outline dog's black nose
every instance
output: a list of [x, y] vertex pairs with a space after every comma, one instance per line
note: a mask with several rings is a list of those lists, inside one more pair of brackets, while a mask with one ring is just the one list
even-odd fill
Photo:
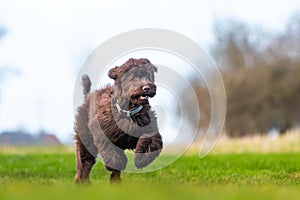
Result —
[[150, 90], [150, 86], [148, 85], [146, 85], [142, 87], [142, 89], [145, 93], [146, 92]]

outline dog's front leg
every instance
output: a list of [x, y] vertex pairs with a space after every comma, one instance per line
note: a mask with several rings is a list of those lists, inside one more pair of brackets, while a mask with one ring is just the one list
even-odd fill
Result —
[[115, 146], [115, 145], [111, 143], [106, 145], [101, 145], [101, 147], [99, 149], [99, 153], [104, 162], [105, 166], [106, 169], [111, 172], [110, 178], [110, 182], [112, 183], [119, 182], [121, 181], [120, 174], [121, 176], [121, 171], [125, 169], [127, 164], [127, 157], [124, 152], [125, 151]]
[[125, 169], [127, 164], [127, 157], [125, 154], [124, 150], [118, 147], [111, 142], [104, 133], [102, 129], [100, 127], [98, 122], [96, 118], [95, 118], [91, 120], [90, 119], [89, 127], [94, 139], [94, 143], [98, 150], [101, 157], [102, 158], [105, 165], [106, 169], [112, 172], [110, 179], [111, 182], [118, 181], [120, 181], [120, 175], [121, 171]]
[[119, 170], [114, 169], [106, 165], [105, 164], [105, 168], [109, 171], [111, 172], [110, 179], [110, 183], [120, 183], [121, 181], [121, 171]]
[[163, 144], [161, 135], [158, 133], [155, 134], [151, 136], [147, 135], [140, 137], [137, 143], [135, 151], [135, 166], [138, 168], [142, 168], [150, 164], [160, 153], [163, 147]]

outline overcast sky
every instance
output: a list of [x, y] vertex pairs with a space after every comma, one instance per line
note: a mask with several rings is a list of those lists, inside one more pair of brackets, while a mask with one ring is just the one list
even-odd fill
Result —
[[4, 74], [0, 74], [0, 125], [0, 132], [7, 130], [24, 129], [31, 132], [37, 132], [40, 128], [55, 133], [62, 140], [69, 139], [73, 130], [73, 101], [72, 96], [76, 77], [82, 64], [90, 53], [103, 42], [113, 36], [129, 30], [141, 28], [160, 28], [172, 30], [185, 35], [206, 48], [213, 42], [212, 24], [215, 19], [233, 18], [241, 20], [253, 25], [258, 25], [269, 31], [279, 31], [283, 29], [286, 22], [292, 13], [300, 9], [300, 0], [280, 0], [276, 1], [258, 0], [226, 0], [222, 1], [212, 0], [170, 1], [154, 0], [150, 1], [94, 0], [81, 1], [67, 0], [62, 1], [56, 0], [49, 1], [31, 0], [24, 1], [10, 0], [0, 0], [0, 26], [5, 27], [6, 33], [0, 40], [0, 73], [3, 73], [3, 68], [10, 69]]

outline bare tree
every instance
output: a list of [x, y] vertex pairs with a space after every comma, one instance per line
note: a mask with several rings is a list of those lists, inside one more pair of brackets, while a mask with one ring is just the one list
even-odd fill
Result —
[[[231, 21], [223, 22], [216, 22], [215, 29], [215, 33], [216, 41], [212, 49], [212, 53], [214, 57], [221, 69], [227, 95], [227, 115], [225, 127], [227, 134], [231, 136], [241, 136], [256, 133], [266, 133], [272, 128], [276, 128], [282, 133], [294, 126], [300, 124], [300, 45], [300, 15], [294, 15], [288, 23], [284, 32], [275, 34], [270, 34], [239, 22]], [[202, 122], [208, 123], [210, 119], [210, 104], [205, 99], [206, 88], [196, 82], [192, 82], [199, 100], [199, 105], [204, 113]]]

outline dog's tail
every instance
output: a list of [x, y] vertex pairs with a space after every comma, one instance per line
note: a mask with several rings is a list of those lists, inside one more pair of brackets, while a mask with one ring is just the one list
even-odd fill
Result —
[[85, 97], [85, 99], [90, 91], [91, 85], [91, 83], [90, 78], [86, 75], [84, 75], [83, 74], [82, 79], [83, 93]]

